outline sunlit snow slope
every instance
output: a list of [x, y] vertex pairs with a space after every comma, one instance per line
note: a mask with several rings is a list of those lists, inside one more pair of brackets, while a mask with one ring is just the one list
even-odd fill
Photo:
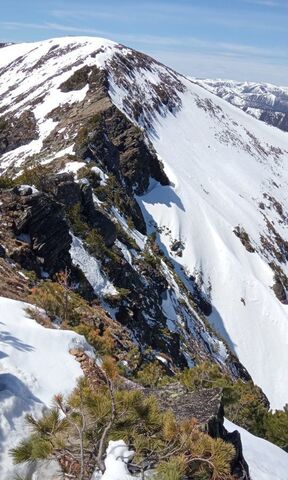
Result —
[[227, 420], [225, 420], [225, 427], [230, 432], [238, 430], [241, 436], [244, 457], [248, 464], [250, 473], [252, 480], [287, 480], [288, 464], [288, 454], [278, 447], [260, 438], [256, 437], [238, 426]]
[[[288, 306], [281, 303], [276, 297], [272, 289], [274, 274], [268, 263], [275, 262], [287, 273], [287, 240], [288, 135], [265, 125], [183, 79], [188, 90], [182, 95], [182, 107], [176, 115], [168, 113], [164, 119], [159, 116], [155, 122], [156, 135], [152, 137], [153, 144], [164, 163], [166, 171], [172, 183], [171, 187], [153, 186], [150, 191], [140, 202], [147, 221], [152, 220], [159, 227], [166, 225], [171, 231], [171, 236], [182, 240], [185, 245], [182, 258], [176, 260], [192, 274], [201, 271], [205, 289], [211, 284], [211, 299], [214, 308], [210, 320], [234, 350], [257, 384], [261, 386], [274, 407], [282, 407], [288, 400], [287, 368], [288, 356]], [[276, 242], [270, 223], [283, 240], [284, 260], [279, 262], [271, 248], [266, 248], [271, 241], [275, 246]], [[255, 252], [248, 252], [233, 231], [238, 226], [248, 234]], [[283, 217], [276, 209], [265, 195], [275, 198], [283, 208]], [[164, 232], [160, 234], [160, 241], [169, 249], [169, 238]]]
[[[145, 129], [163, 163], [172, 185], [163, 187], [152, 181], [148, 193], [138, 199], [150, 230], [157, 228], [159, 241], [168, 255], [173, 257], [178, 271], [183, 265], [185, 272], [197, 278], [200, 286], [211, 298], [214, 310], [209, 319], [238, 355], [240, 360], [268, 396], [272, 407], [282, 407], [288, 400], [287, 366], [288, 362], [288, 332], [287, 279], [288, 235], [287, 229], [288, 135], [282, 131], [269, 127], [150, 58], [109, 41], [84, 37], [60, 39], [3, 48], [0, 52], [0, 111], [11, 113], [32, 109], [38, 125], [39, 138], [1, 156], [1, 168], [5, 169], [14, 162], [19, 166], [31, 155], [45, 150], [45, 139], [57, 126], [57, 121], [47, 115], [56, 107], [80, 102], [87, 94], [87, 85], [78, 90], [63, 92], [58, 87], [75, 71], [86, 65], [95, 65], [107, 72], [111, 99], [132, 121]], [[171, 251], [171, 242], [176, 239], [182, 240], [184, 246], [182, 258]], [[73, 152], [73, 138], [66, 138], [67, 153]], [[52, 159], [55, 152], [47, 150], [47, 160]], [[278, 299], [272, 288], [274, 284], [278, 293]]]
[[[288, 192], [288, 137], [286, 133], [271, 128], [185, 79], [178, 76], [184, 91], [177, 91], [179, 106], [170, 112], [165, 106], [154, 113], [151, 128], [147, 128], [150, 139], [164, 165], [172, 186], [167, 187], [152, 183], [149, 193], [138, 199], [147, 222], [152, 231], [156, 225], [159, 232], [159, 240], [170, 254], [171, 238], [179, 238], [184, 244], [183, 257], [173, 257], [190, 274], [200, 277], [205, 291], [211, 290], [211, 300], [214, 308], [210, 320], [236, 353], [257, 384], [261, 386], [271, 402], [271, 407], [282, 407], [288, 400], [287, 368], [288, 356], [288, 306], [277, 299], [272, 288], [275, 282], [275, 272], [279, 268], [284, 281], [282, 301], [287, 302], [287, 283], [288, 233], [287, 228]], [[124, 89], [111, 88], [111, 96], [117, 106], [131, 116], [131, 111], [126, 101], [134, 96], [147, 98], [147, 83], [158, 83], [161, 66], [153, 65], [155, 71], [140, 69], [135, 77], [127, 75]], [[233, 231], [238, 228], [249, 239], [248, 251]], [[138, 121], [139, 125], [145, 125], [145, 111]], [[167, 69], [165, 73], [171, 77], [175, 74]]]
[[77, 379], [83, 374], [80, 365], [68, 351], [72, 348], [90, 349], [82, 337], [68, 330], [56, 330], [44, 328], [29, 317], [25, 310], [29, 305], [5, 298], [0, 298], [0, 357], [1, 361], [0, 376], [0, 402], [1, 406], [0, 427], [0, 478], [4, 480], [13, 479], [18, 469], [12, 465], [12, 460], [9, 454], [9, 450], [17, 445], [20, 439], [29, 432], [24, 420], [26, 414], [40, 415], [46, 408], [51, 406], [54, 395], [58, 393], [67, 394], [71, 392], [76, 385]]

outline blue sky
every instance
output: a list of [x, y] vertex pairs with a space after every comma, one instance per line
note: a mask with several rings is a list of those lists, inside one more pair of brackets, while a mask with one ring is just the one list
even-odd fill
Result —
[[288, 85], [288, 0], [146, 0], [80, 0], [9, 0], [1, 5], [0, 34], [0, 41], [33, 41], [57, 36], [76, 35], [94, 35], [111, 39], [145, 52], [174, 68], [182, 73], [197, 77], [228, 78], [239, 80], [266, 81], [284, 85]]

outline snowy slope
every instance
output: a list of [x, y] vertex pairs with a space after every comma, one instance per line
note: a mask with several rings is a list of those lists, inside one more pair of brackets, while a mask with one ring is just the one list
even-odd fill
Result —
[[[286, 367], [288, 359], [288, 306], [279, 302], [272, 290], [274, 273], [268, 263], [275, 262], [287, 274], [287, 239], [288, 138], [286, 134], [265, 125], [187, 80], [181, 78], [185, 92], [178, 92], [180, 107], [178, 111], [154, 113], [153, 128], [148, 131], [151, 141], [163, 163], [171, 184], [168, 188], [154, 183], [148, 194], [138, 199], [148, 225], [157, 225], [161, 244], [170, 253], [171, 239], [181, 239], [185, 246], [182, 257], [177, 259], [177, 263], [196, 276], [200, 271], [206, 292], [211, 284], [211, 298], [214, 308], [210, 320], [236, 353], [257, 384], [261, 386], [271, 402], [272, 408], [281, 407], [287, 402], [288, 390], [286, 379]], [[119, 108], [128, 114], [126, 104], [128, 95], [139, 94], [139, 87], [144, 98], [146, 94], [146, 73], [144, 68], [138, 75], [136, 88], [133, 82], [135, 78], [128, 79], [129, 87], [119, 95], [119, 91], [111, 90], [112, 99]], [[275, 242], [269, 221], [275, 227], [276, 233], [283, 239], [284, 257], [280, 263], [262, 239]], [[248, 252], [233, 231], [238, 225], [249, 234], [255, 253]], [[284, 208], [281, 216], [277, 210], [274, 200]], [[264, 203], [264, 213], [260, 205]]]
[[[163, 187], [152, 181], [147, 194], [138, 198], [149, 229], [157, 228], [159, 241], [166, 252], [175, 261], [175, 267], [185, 281], [181, 268], [198, 279], [201, 287], [211, 298], [213, 310], [210, 320], [236, 353], [255, 381], [268, 396], [273, 408], [283, 406], [288, 400], [288, 385], [286, 379], [286, 367], [288, 360], [288, 306], [280, 302], [272, 289], [275, 271], [280, 271], [285, 296], [285, 278], [288, 274], [287, 189], [288, 138], [287, 134], [262, 123], [168, 68], [143, 55], [105, 40], [84, 37], [58, 39], [32, 44], [4, 47], [0, 52], [0, 110], [19, 113], [29, 108], [34, 112], [39, 128], [39, 139], [1, 156], [1, 168], [6, 168], [15, 161], [19, 164], [25, 161], [31, 153], [40, 151], [47, 135], [58, 124], [46, 115], [57, 106], [81, 101], [87, 94], [87, 86], [64, 93], [59, 90], [61, 83], [83, 65], [95, 65], [107, 71], [110, 88], [109, 92], [114, 104], [132, 120], [144, 129], [163, 163], [172, 185]], [[248, 251], [233, 231], [238, 227], [248, 235], [254, 254]], [[170, 251], [173, 240], [181, 240], [184, 246], [181, 257]], [[68, 137], [66, 146], [73, 152], [73, 138]], [[52, 157], [55, 152], [46, 153]]]
[[251, 477], [252, 480], [287, 480], [288, 466], [288, 454], [278, 447], [264, 440], [253, 435], [229, 421], [225, 419], [225, 427], [230, 432], [238, 430], [241, 436], [244, 457], [248, 464]]
[[79, 267], [92, 287], [95, 293], [100, 296], [107, 294], [113, 295], [117, 294], [117, 290], [115, 288], [104, 276], [101, 272], [99, 262], [86, 251], [82, 242], [81, 239], [74, 236], [71, 231], [70, 235], [72, 236], [72, 243], [70, 253], [73, 265]]
[[[114, 42], [108, 40], [86, 37], [74, 38], [69, 37], [35, 43], [26, 43], [14, 45], [1, 49], [0, 62], [0, 112], [11, 113], [16, 111], [18, 116], [35, 102], [33, 112], [37, 121], [39, 137], [27, 145], [19, 147], [16, 151], [3, 155], [1, 159], [1, 168], [9, 166], [11, 161], [16, 155], [19, 166], [27, 156], [40, 152], [43, 147], [43, 142], [58, 124], [45, 116], [59, 105], [72, 104], [83, 100], [87, 92], [87, 86], [80, 90], [66, 93], [59, 90], [59, 85], [68, 79], [75, 70], [79, 69], [79, 64], [103, 66], [106, 58], [110, 57], [117, 46]], [[60, 153], [71, 153], [71, 149]], [[15, 86], [15, 78], [19, 79]], [[96, 51], [98, 54], [95, 59]], [[55, 153], [52, 158], [56, 157]]]
[[28, 431], [24, 421], [25, 416], [28, 412], [39, 416], [46, 407], [50, 407], [54, 395], [58, 393], [69, 394], [76, 385], [77, 379], [83, 374], [80, 365], [68, 351], [72, 348], [79, 347], [89, 352], [89, 347], [85, 342], [84, 338], [70, 331], [47, 329], [38, 324], [26, 314], [25, 309], [28, 305], [23, 303], [5, 298], [0, 298], [0, 313], [1, 325], [0, 338], [0, 357], [1, 361], [0, 374], [0, 402], [1, 406], [0, 429], [0, 478], [6, 480], [11, 479], [19, 468], [13, 467], [9, 452]]
[[[182, 99], [183, 108], [176, 116], [169, 114], [164, 119], [157, 117], [157, 136], [152, 138], [153, 144], [164, 163], [166, 171], [172, 183], [171, 187], [156, 186], [140, 200], [147, 221], [153, 220], [159, 228], [164, 225], [170, 229], [172, 238], [181, 239], [185, 245], [183, 256], [176, 261], [187, 268], [190, 273], [201, 270], [205, 288], [212, 284], [211, 297], [214, 310], [210, 320], [237, 354], [256, 382], [264, 389], [273, 407], [281, 407], [288, 399], [288, 386], [286, 382], [286, 367], [288, 360], [288, 307], [279, 302], [271, 289], [273, 282], [273, 273], [268, 264], [273, 259], [262, 248], [260, 234], [270, 237], [265, 218], [258, 205], [262, 200], [267, 206], [266, 214], [284, 240], [288, 240], [287, 225], [264, 199], [263, 195], [267, 193], [276, 198], [287, 212], [288, 162], [288, 140], [285, 134], [279, 131], [274, 131], [240, 111], [205, 93], [205, 98], [209, 99], [219, 110], [216, 115], [196, 106], [199, 97], [202, 101], [203, 94], [199, 86], [189, 86], [187, 81], [187, 90]], [[238, 225], [244, 228], [258, 252], [249, 253], [232, 231]], [[269, 154], [270, 144], [279, 147], [283, 153], [278, 156]], [[169, 252], [169, 238], [162, 232], [159, 238]], [[287, 275], [287, 263], [284, 268]]]

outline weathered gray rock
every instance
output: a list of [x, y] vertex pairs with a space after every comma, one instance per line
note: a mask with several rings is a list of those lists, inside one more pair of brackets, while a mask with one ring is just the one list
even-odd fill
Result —
[[75, 152], [77, 156], [84, 159], [88, 157], [103, 165], [116, 176], [118, 180], [124, 180], [127, 189], [130, 193], [143, 194], [147, 189], [149, 185], [149, 181], [151, 177], [157, 180], [163, 185], [169, 185], [169, 181], [157, 156], [153, 149], [152, 145], [148, 148], [143, 132], [132, 124], [115, 106], [109, 106], [111, 107], [89, 119], [84, 128], [79, 133], [76, 139]]
[[19, 199], [21, 206], [21, 211], [19, 215], [14, 221], [14, 230], [17, 235], [24, 233], [29, 234], [31, 238], [31, 247], [34, 254], [43, 259], [43, 268], [51, 273], [65, 267], [70, 261], [69, 251], [72, 239], [69, 233], [69, 227], [66, 221], [62, 206], [44, 193], [39, 193], [23, 197]]
[[38, 133], [36, 120], [34, 115], [32, 111], [26, 110], [18, 117], [0, 117], [0, 155], [24, 145], [29, 143], [33, 140], [38, 139]]
[[156, 389], [152, 388], [146, 389], [146, 393], [154, 395], [159, 399], [159, 405], [162, 410], [167, 410], [171, 408], [178, 422], [191, 418], [195, 418], [201, 425], [206, 432], [214, 438], [221, 437], [223, 436], [223, 431], [224, 411], [222, 403], [222, 389], [220, 388], [203, 389], [195, 392], [187, 392], [181, 384], [177, 383], [173, 383], [162, 389]]
[[12, 260], [20, 265], [23, 269], [30, 271], [34, 271], [39, 277], [41, 274], [41, 263], [34, 252], [31, 249], [30, 245], [24, 243], [18, 242], [18, 246], [10, 252], [10, 256]]
[[106, 246], [112, 246], [116, 239], [116, 228], [114, 224], [107, 216], [103, 214], [100, 210], [96, 209], [93, 199], [93, 193], [90, 186], [84, 183], [80, 185], [81, 195], [81, 203], [82, 211], [87, 220], [88, 224], [92, 227], [100, 231], [103, 238]]
[[76, 183], [72, 174], [66, 173], [50, 175], [41, 179], [41, 189], [48, 194], [53, 196], [56, 200], [65, 206], [68, 210], [77, 204], [79, 204], [81, 213], [85, 218], [86, 222], [93, 228], [97, 229], [103, 237], [106, 246], [112, 246], [116, 239], [116, 229], [114, 224], [105, 214], [95, 207], [92, 189], [89, 184], [83, 183]]
[[59, 202], [66, 206], [64, 207], [70, 208], [77, 204], [77, 203], [81, 203], [81, 193], [79, 184], [75, 182], [73, 174], [67, 173], [63, 173], [61, 174], [57, 174], [46, 176], [41, 179], [41, 189], [45, 192], [53, 196]]

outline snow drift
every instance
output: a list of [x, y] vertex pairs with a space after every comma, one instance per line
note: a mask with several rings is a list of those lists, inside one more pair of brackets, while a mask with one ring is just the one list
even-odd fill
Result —
[[58, 393], [68, 394], [75, 388], [78, 378], [83, 374], [80, 365], [68, 351], [72, 348], [80, 348], [90, 353], [90, 348], [82, 337], [70, 331], [44, 328], [29, 317], [25, 310], [29, 305], [22, 302], [0, 297], [0, 357], [1, 361], [0, 378], [0, 402], [1, 406], [0, 429], [0, 478], [5, 480], [11, 479], [18, 469], [12, 465], [12, 460], [9, 454], [9, 450], [17, 445], [20, 439], [29, 433], [25, 424], [25, 415], [29, 413], [38, 416], [47, 408], [51, 406], [54, 395]]

